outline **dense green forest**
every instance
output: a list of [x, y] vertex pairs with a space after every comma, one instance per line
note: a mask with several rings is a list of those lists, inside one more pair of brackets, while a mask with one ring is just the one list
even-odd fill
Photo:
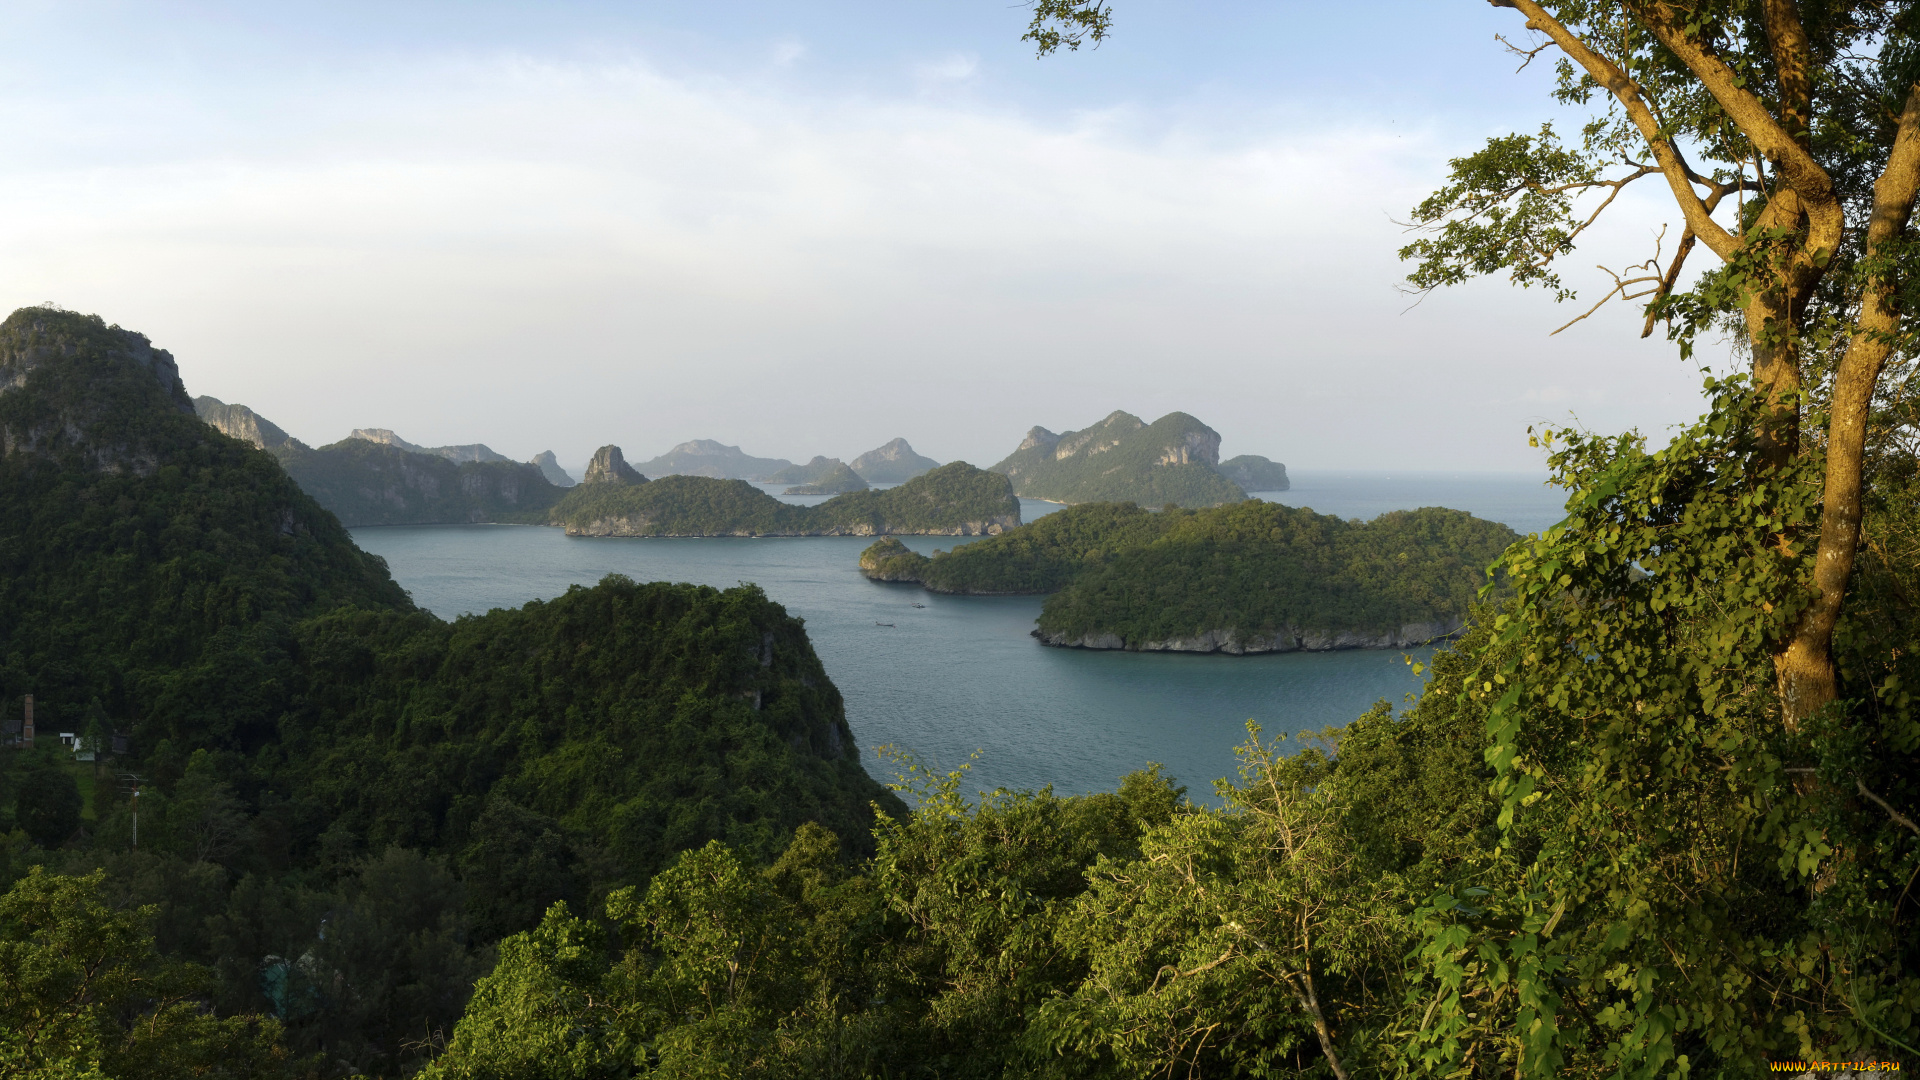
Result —
[[894, 540], [879, 540], [861, 555], [861, 570], [873, 580], [920, 583], [932, 591], [975, 594], [1053, 593], [1042, 609], [1037, 635], [1048, 643], [1113, 648], [1243, 652], [1416, 643], [1453, 632], [1461, 625], [1486, 579], [1485, 570], [1517, 537], [1510, 528], [1442, 508], [1392, 512], [1367, 524], [1257, 500], [1210, 509], [1147, 511], [1131, 503], [1092, 503], [1069, 507], [1009, 532], [924, 557]]
[[886, 490], [860, 490], [844, 493], [811, 508], [784, 503], [744, 481], [675, 474], [640, 483], [608, 482], [583, 484], [567, 492], [551, 511], [552, 523], [565, 526], [569, 535], [630, 536], [879, 535], [886, 533], [976, 535], [993, 533], [1019, 525], [1019, 504], [1004, 477], [956, 461]]
[[1066, 503], [1131, 501], [1147, 506], [1208, 507], [1245, 499], [1244, 490], [1215, 469], [1221, 436], [1195, 418], [1177, 411], [1150, 423], [1118, 410], [1094, 426], [1058, 435], [1036, 427], [1013, 453], [990, 469], [1009, 475], [1019, 496]]
[[838, 459], [817, 455], [806, 463], [792, 465], [773, 473], [765, 478], [767, 483], [797, 485], [814, 483], [845, 464]]
[[[420, 610], [268, 454], [196, 420], [169, 354], [95, 317], [37, 307], [0, 322], [0, 693], [17, 739], [22, 694], [34, 695], [38, 737], [30, 749], [0, 748], [0, 875], [10, 886], [0, 923], [0, 1075], [137, 1075], [408, 1074], [433, 1051], [426, 1034], [452, 1025], [500, 937], [531, 927], [556, 900], [588, 907], [618, 887], [644, 887], [678, 852], [717, 839], [757, 861], [775, 857], [804, 823], [829, 829], [850, 859], [873, 850], [873, 816], [904, 808], [861, 769], [841, 701], [797, 622], [752, 586], [727, 590], [609, 579], [550, 600], [446, 623]], [[61, 728], [126, 751], [108, 762], [78, 763], [50, 737]], [[97, 963], [77, 934], [114, 946]]]

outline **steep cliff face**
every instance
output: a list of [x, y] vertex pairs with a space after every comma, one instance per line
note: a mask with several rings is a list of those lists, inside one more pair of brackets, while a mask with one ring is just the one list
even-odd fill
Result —
[[349, 437], [389, 446], [415, 453], [437, 456], [456, 462], [488, 462], [509, 463], [511, 459], [492, 450], [484, 444], [467, 444], [432, 447], [419, 446], [402, 439], [390, 429], [370, 428], [360, 428], [353, 431]]
[[576, 481], [560, 467], [553, 451], [549, 450], [536, 455], [530, 463], [541, 471], [542, 475], [551, 483], [560, 488], [568, 488], [576, 485]]
[[1186, 413], [1170, 413], [1150, 425], [1125, 411], [1115, 411], [1093, 426], [1057, 436], [1043, 428], [1033, 428], [1012, 455], [991, 468], [1010, 477], [1018, 495], [1067, 503], [1103, 501], [1132, 502], [1151, 507], [1173, 504], [1185, 507], [1213, 506], [1244, 499], [1244, 491], [1216, 471], [1220, 434]]
[[596, 451], [583, 477], [583, 484], [615, 482], [630, 484], [643, 484], [648, 482], [647, 478], [627, 463], [619, 446], [609, 444]]
[[850, 463], [851, 470], [869, 483], [903, 483], [938, 467], [940, 463], [934, 459], [916, 453], [904, 438], [896, 438], [882, 446], [861, 455]]
[[200, 419], [225, 434], [249, 443], [260, 449], [275, 450], [285, 446], [292, 446], [304, 449], [306, 445], [288, 435], [285, 431], [244, 405], [227, 403], [205, 395], [193, 398], [195, 410]]
[[196, 731], [201, 740], [244, 746], [270, 728], [279, 710], [263, 672], [287, 622], [349, 602], [368, 609], [412, 607], [378, 561], [356, 550], [340, 524], [290, 481], [270, 455], [216, 432], [197, 417], [172, 357], [140, 335], [88, 316], [51, 308], [27, 308], [0, 322], [0, 696], [35, 693], [45, 726], [79, 724], [91, 699], [117, 717], [139, 717], [136, 745], [150, 732]]
[[534, 465], [512, 462], [457, 462], [435, 454], [411, 452], [395, 446], [352, 438], [314, 450], [284, 448], [278, 453], [287, 472], [305, 490], [349, 526], [507, 522], [540, 522], [562, 493]]

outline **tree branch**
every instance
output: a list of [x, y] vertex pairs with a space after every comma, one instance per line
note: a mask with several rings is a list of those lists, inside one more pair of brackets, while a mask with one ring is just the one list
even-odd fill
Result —
[[1512, 7], [1526, 16], [1528, 28], [1545, 32], [1555, 44], [1618, 100], [1651, 149], [1683, 213], [1688, 227], [1723, 259], [1731, 260], [1741, 241], [1713, 220], [1703, 200], [1692, 186], [1693, 173], [1658, 120], [1637, 83], [1609, 59], [1599, 54], [1552, 16], [1535, 0], [1488, 0], [1495, 7]]
[[1920, 824], [1916, 824], [1913, 820], [1893, 809], [1888, 803], [1865, 786], [1863, 782], [1856, 778], [1856, 786], [1859, 793], [1882, 808], [1894, 822], [1920, 835]]

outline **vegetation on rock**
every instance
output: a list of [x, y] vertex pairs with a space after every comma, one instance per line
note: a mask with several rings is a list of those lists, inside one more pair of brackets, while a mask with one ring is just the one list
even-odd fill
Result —
[[347, 526], [539, 522], [563, 492], [548, 481], [538, 466], [508, 461], [458, 461], [439, 454], [421, 453], [356, 437], [315, 449], [287, 445], [275, 452], [286, 472], [308, 494]]
[[845, 464], [838, 459], [816, 455], [807, 463], [788, 466], [766, 477], [767, 483], [792, 485], [813, 484]]
[[868, 483], [847, 466], [836, 462], [833, 466], [823, 472], [815, 479], [787, 489], [786, 495], [837, 495], [849, 492], [867, 490]]
[[869, 483], [902, 483], [940, 466], [939, 461], [917, 453], [904, 438], [897, 438], [857, 457], [850, 463], [851, 469]]
[[1218, 463], [1215, 467], [1219, 473], [1246, 491], [1252, 492], [1285, 491], [1290, 489], [1290, 482], [1284, 465], [1257, 455], [1241, 455]]
[[1219, 435], [1188, 414], [1173, 412], [1148, 425], [1128, 413], [1117, 411], [1090, 428], [1057, 436], [1036, 427], [1016, 451], [991, 469], [1011, 477], [1017, 495], [1066, 503], [1131, 501], [1146, 506], [1205, 507], [1240, 501], [1246, 494], [1213, 468], [1218, 462]]

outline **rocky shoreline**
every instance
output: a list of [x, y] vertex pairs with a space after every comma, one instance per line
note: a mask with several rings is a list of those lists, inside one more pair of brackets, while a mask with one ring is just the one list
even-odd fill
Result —
[[893, 529], [864, 522], [815, 530], [779, 531], [738, 530], [734, 531], [678, 533], [656, 530], [649, 519], [617, 518], [601, 518], [581, 524], [569, 524], [564, 528], [568, 536], [598, 538], [627, 537], [692, 538], [707, 537], [792, 537], [833, 536], [871, 537], [893, 535], [958, 536], [998, 536], [1019, 523], [1002, 519], [964, 522], [944, 529]]
[[1464, 620], [1452, 619], [1439, 622], [1406, 623], [1396, 630], [1374, 634], [1351, 631], [1300, 631], [1290, 628], [1273, 636], [1249, 635], [1242, 637], [1236, 629], [1210, 630], [1189, 638], [1175, 638], [1130, 644], [1112, 632], [1082, 634], [1074, 638], [1060, 632], [1031, 631], [1031, 635], [1049, 647], [1150, 652], [1175, 652], [1238, 655], [1419, 647], [1456, 636], [1464, 627]]

